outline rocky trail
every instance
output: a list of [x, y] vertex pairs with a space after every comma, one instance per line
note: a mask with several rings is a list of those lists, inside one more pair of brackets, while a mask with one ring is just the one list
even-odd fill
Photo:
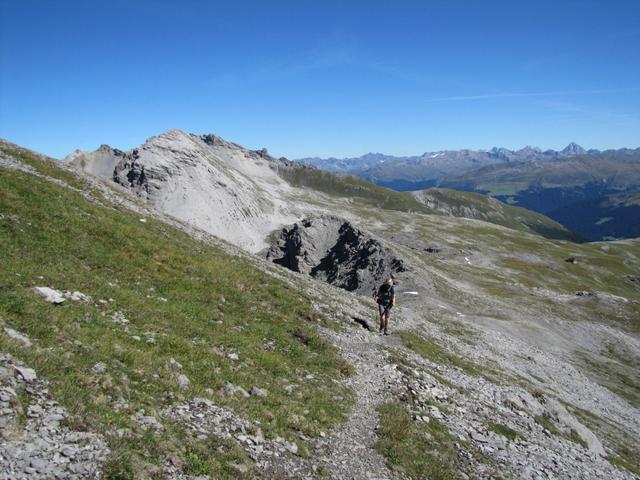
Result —
[[372, 448], [377, 440], [376, 430], [378, 426], [377, 406], [390, 398], [390, 389], [398, 382], [400, 375], [393, 364], [390, 364], [382, 347], [388, 338], [366, 331], [358, 331], [353, 328], [347, 335], [333, 335], [333, 339], [340, 352], [354, 367], [355, 373], [349, 380], [348, 385], [354, 391], [356, 396], [353, 411], [348, 420], [334, 432], [330, 434], [326, 442], [326, 448], [319, 451], [319, 462], [332, 478], [382, 479], [392, 477], [386, 466], [384, 458]]

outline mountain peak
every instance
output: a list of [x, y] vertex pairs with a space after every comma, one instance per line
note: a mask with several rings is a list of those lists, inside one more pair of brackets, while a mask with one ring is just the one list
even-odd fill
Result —
[[528, 145], [523, 148], [517, 151], [516, 153], [523, 154], [537, 154], [541, 153], [541, 149], [538, 147]]
[[560, 153], [566, 155], [580, 155], [586, 153], [586, 150], [582, 147], [574, 142], [570, 142]]

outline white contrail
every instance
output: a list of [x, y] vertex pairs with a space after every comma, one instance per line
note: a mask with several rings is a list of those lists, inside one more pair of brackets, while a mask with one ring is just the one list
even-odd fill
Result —
[[458, 96], [438, 97], [425, 100], [428, 102], [460, 101], [471, 100], [477, 100], [501, 98], [533, 97], [550, 96], [592, 95], [599, 94], [606, 94], [639, 91], [640, 86], [634, 86], [625, 88], [592, 90], [566, 91], [534, 92], [510, 92], [483, 94], [476, 95]]

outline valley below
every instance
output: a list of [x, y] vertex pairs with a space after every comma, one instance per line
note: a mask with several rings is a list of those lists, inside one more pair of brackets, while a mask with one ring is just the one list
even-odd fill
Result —
[[303, 158], [300, 162], [330, 171], [353, 174], [382, 186], [399, 191], [433, 191], [451, 189], [461, 192], [476, 192], [493, 197], [509, 205], [521, 207], [550, 217], [575, 233], [575, 239], [582, 241], [612, 240], [638, 237], [640, 225], [638, 207], [638, 197], [640, 190], [640, 149], [623, 148], [616, 150], [586, 150], [573, 142], [560, 151], [526, 147], [516, 151], [495, 147], [489, 150], [470, 150], [427, 152], [419, 156], [403, 157], [371, 153], [355, 158], [339, 159]]
[[[195, 135], [172, 129], [127, 152], [104, 145], [94, 152], [75, 152], [62, 162], [3, 141], [0, 145], [0, 384], [0, 478], [202, 479], [207, 478], [453, 479], [640, 479], [640, 238], [580, 243], [578, 236], [607, 236], [605, 229], [582, 231], [569, 221], [573, 214], [560, 209], [549, 217], [510, 205], [513, 192], [504, 192], [504, 203], [483, 195], [439, 189], [410, 193], [391, 190], [350, 175], [332, 173], [246, 148], [213, 135]], [[392, 310], [389, 336], [379, 335], [374, 290], [393, 274], [398, 304]], [[635, 216], [637, 198], [614, 197], [587, 221], [606, 226], [607, 207], [625, 208]]]

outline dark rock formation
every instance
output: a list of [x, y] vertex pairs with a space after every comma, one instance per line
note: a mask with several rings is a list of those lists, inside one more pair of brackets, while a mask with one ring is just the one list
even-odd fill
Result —
[[321, 217], [305, 219], [283, 230], [267, 253], [267, 259], [294, 271], [305, 273], [344, 289], [365, 294], [371, 294], [389, 275], [407, 270], [403, 260], [370, 235], [360, 230], [347, 221], [334, 217]]
[[139, 151], [135, 148], [131, 153], [124, 156], [122, 160], [115, 166], [113, 174], [113, 181], [121, 185], [132, 188], [137, 195], [145, 197], [148, 195], [149, 191], [148, 179], [145, 173], [145, 166], [140, 164], [139, 160]]

